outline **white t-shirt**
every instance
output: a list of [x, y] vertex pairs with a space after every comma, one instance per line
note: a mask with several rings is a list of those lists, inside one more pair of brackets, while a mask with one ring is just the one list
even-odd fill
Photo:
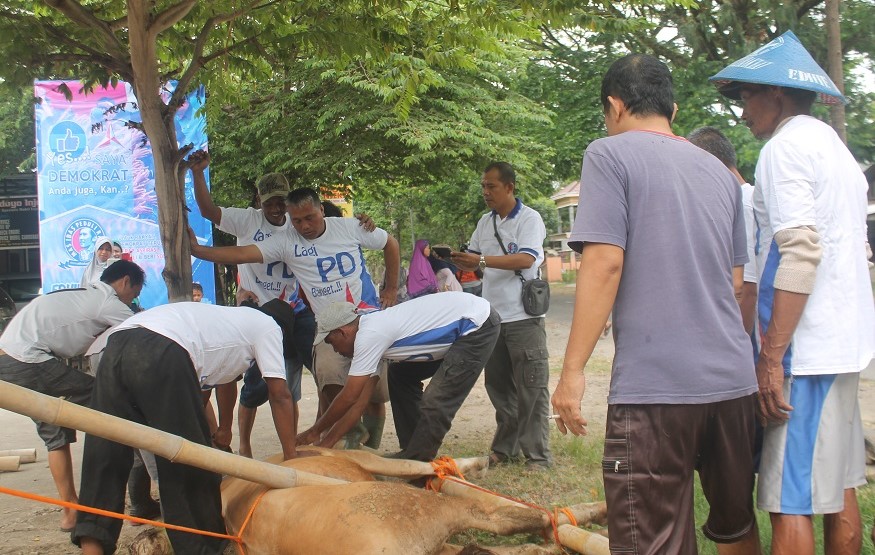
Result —
[[746, 183], [741, 185], [743, 209], [745, 222], [745, 227], [747, 238], [747, 249], [749, 262], [744, 265], [744, 269], [743, 282], [758, 283], [758, 277], [756, 261], [757, 238], [758, 234], [756, 221], [754, 213], [752, 200], [754, 189], [753, 185]]
[[104, 282], [98, 282], [83, 289], [61, 290], [37, 297], [26, 306], [11, 321], [0, 338], [0, 349], [21, 362], [34, 363], [47, 361], [54, 357], [67, 358], [84, 354], [95, 338], [107, 329], [122, 322], [133, 314], [130, 308], [121, 301], [112, 287]]
[[[275, 298], [289, 302], [297, 313], [304, 309], [305, 305], [298, 295], [298, 283], [294, 274], [285, 263], [278, 259], [265, 259], [264, 263], [238, 264], [238, 276], [240, 287], [253, 292], [258, 296], [259, 304], [263, 304]], [[275, 235], [285, 235], [291, 227], [287, 216], [282, 226], [273, 226], [263, 215], [262, 210], [253, 208], [228, 208], [222, 207], [219, 230], [236, 235], [238, 247], [259, 243]]]
[[[503, 220], [493, 211], [483, 215], [479, 221], [469, 243], [469, 251], [487, 256], [505, 255], [495, 237], [492, 217], [495, 213], [498, 230], [508, 254], [525, 253], [530, 254], [534, 259], [531, 267], [521, 271], [526, 280], [535, 278], [538, 270], [544, 259], [543, 244], [546, 237], [546, 229], [540, 214], [517, 199], [515, 208]], [[484, 271], [482, 296], [490, 302], [500, 315], [503, 322], [514, 322], [534, 317], [525, 312], [522, 303], [522, 283], [514, 271], [487, 267]]]
[[786, 121], [762, 149], [756, 170], [756, 186], [753, 199], [755, 213], [760, 229], [760, 246], [757, 258], [760, 275], [758, 312], [762, 335], [769, 324], [774, 296], [774, 277], [781, 258], [773, 238], [777, 231], [803, 226], [816, 226], [823, 250], [813, 289], [785, 357], [785, 369], [796, 375], [812, 375], [856, 372], [867, 366], [875, 353], [875, 310], [866, 259], [866, 236], [867, 182], [856, 161], [831, 127], [812, 117], [799, 115]]
[[256, 244], [265, 260], [280, 260], [285, 262], [297, 277], [315, 315], [335, 302], [350, 302], [361, 308], [376, 308], [380, 306], [379, 295], [366, 268], [363, 249], [384, 249], [388, 239], [388, 233], [380, 228], [368, 233], [355, 218], [325, 218], [326, 231], [319, 237], [310, 242], [290, 227], [287, 233]]
[[366, 376], [378, 373], [380, 360], [384, 358], [396, 361], [425, 361], [442, 359], [456, 340], [479, 329], [488, 318], [491, 310], [489, 302], [479, 297], [464, 292], [446, 292], [416, 298], [384, 310], [372, 312], [361, 316], [354, 346], [354, 354], [349, 372], [349, 376]]
[[191, 302], [181, 302], [156, 307], [136, 314], [114, 329], [113, 333], [126, 329], [146, 328], [177, 343], [188, 352], [199, 379], [202, 390], [233, 381], [247, 370], [256, 361], [262, 374], [266, 378], [285, 378], [285, 361], [283, 357], [282, 331], [273, 319], [258, 310], [246, 307], [230, 307]]

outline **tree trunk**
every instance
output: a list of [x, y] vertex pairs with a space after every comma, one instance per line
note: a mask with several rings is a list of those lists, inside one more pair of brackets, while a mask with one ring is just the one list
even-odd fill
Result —
[[[826, 0], [826, 28], [827, 32], [828, 74], [843, 95], [844, 94], [843, 67], [839, 13], [839, 6], [840, 0]], [[831, 107], [831, 119], [832, 125], [843, 142], [847, 143], [846, 130], [845, 105], [839, 102]]]
[[165, 267], [162, 273], [167, 289], [169, 302], [191, 300], [192, 273], [188, 232], [188, 226], [183, 187], [179, 182], [178, 169], [180, 160], [175, 131], [174, 118], [177, 107], [164, 105], [159, 93], [161, 84], [159, 78], [156, 37], [149, 28], [150, 20], [149, 6], [151, 2], [140, 0], [128, 0], [129, 36], [131, 63], [133, 70], [133, 85], [139, 106], [144, 131], [150, 142], [154, 161], [155, 187], [158, 204], [159, 227], [165, 259]]

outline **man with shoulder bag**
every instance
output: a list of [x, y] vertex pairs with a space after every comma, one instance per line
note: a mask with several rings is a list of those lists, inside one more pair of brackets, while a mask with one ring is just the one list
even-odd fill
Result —
[[549, 288], [546, 282], [538, 278], [538, 270], [544, 258], [543, 243], [546, 237], [546, 231], [541, 215], [515, 197], [516, 179], [513, 167], [508, 162], [495, 162], [486, 167], [481, 180], [482, 195], [490, 211], [482, 216], [471, 238], [467, 252], [452, 252], [451, 259], [462, 269], [483, 271], [483, 296], [498, 311], [502, 321], [498, 342], [485, 368], [485, 385], [491, 401], [496, 410], [497, 429], [492, 443], [490, 459], [491, 464], [503, 463], [523, 455], [528, 469], [535, 471], [547, 469], [553, 463], [549, 448], [549, 369], [544, 318], [549, 302]]

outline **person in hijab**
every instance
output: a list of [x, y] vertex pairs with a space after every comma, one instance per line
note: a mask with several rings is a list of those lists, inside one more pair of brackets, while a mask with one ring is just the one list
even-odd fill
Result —
[[453, 291], [462, 292], [463, 288], [454, 275], [457, 270], [456, 266], [442, 259], [435, 252], [430, 251], [428, 255], [428, 261], [435, 275], [437, 282], [437, 292]]
[[86, 268], [80, 281], [80, 287], [84, 288], [100, 281], [100, 277], [105, 269], [111, 264], [110, 260], [112, 256], [113, 249], [112, 248], [113, 243], [111, 239], [105, 236], [100, 236], [95, 242], [96, 247], [91, 260]]
[[430, 249], [428, 240], [421, 239], [416, 241], [414, 248], [407, 279], [407, 293], [411, 299], [438, 291], [438, 285], [435, 273], [430, 262]]

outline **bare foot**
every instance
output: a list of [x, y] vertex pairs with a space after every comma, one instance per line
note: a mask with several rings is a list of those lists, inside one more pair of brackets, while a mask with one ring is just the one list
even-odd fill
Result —
[[248, 458], [253, 458], [252, 453], [251, 446], [247, 447], [245, 447], [241, 445], [239, 450], [238, 451], [238, 455]]
[[77, 511], [73, 509], [65, 508], [62, 511], [62, 518], [60, 523], [60, 527], [62, 531], [66, 532], [71, 531], [75, 527], [77, 515]]

